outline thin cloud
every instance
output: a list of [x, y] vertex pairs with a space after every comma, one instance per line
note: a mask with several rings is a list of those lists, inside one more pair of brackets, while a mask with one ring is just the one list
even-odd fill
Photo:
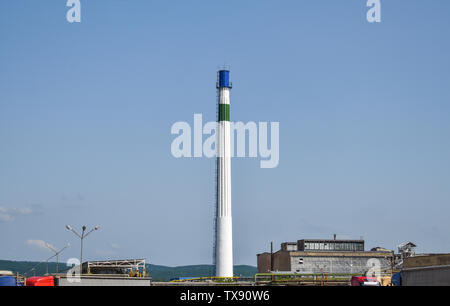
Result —
[[30, 239], [26, 241], [26, 243], [27, 245], [38, 249], [45, 250], [43, 249], [48, 250], [49, 248], [49, 247], [54, 249], [54, 246], [42, 240], [36, 240]]
[[12, 221], [12, 217], [7, 211], [4, 207], [0, 207], [0, 222], [8, 222]]
[[27, 207], [17, 208], [9, 208], [2, 206], [0, 206], [0, 222], [9, 222], [14, 221], [15, 217], [20, 216], [29, 215], [33, 213], [33, 210]]
[[21, 215], [29, 215], [33, 213], [33, 211], [29, 208], [15, 208], [11, 209], [12, 214]]

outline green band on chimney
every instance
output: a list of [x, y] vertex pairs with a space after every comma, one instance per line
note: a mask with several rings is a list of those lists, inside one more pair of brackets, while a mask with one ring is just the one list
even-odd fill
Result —
[[230, 121], [230, 105], [228, 104], [219, 104], [219, 121]]

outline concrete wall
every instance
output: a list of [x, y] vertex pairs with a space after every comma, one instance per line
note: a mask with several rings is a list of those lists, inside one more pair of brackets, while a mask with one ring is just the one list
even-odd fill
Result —
[[429, 255], [419, 255], [412, 257], [405, 258], [403, 267], [406, 269], [410, 268], [425, 267], [433, 266], [450, 265], [450, 254], [433, 254]]
[[[344, 257], [318, 256], [291, 256], [291, 271], [297, 273], [321, 273], [321, 268], [324, 273], [341, 273], [345, 274], [352, 273], [364, 273], [369, 270], [370, 266], [368, 264], [372, 258], [367, 256], [361, 257], [352, 256]], [[390, 267], [390, 261], [385, 258], [376, 258], [382, 267]]]
[[431, 255], [422, 255], [406, 258], [404, 261], [404, 268], [402, 271], [402, 286], [450, 286], [450, 254], [433, 254]]
[[[274, 257], [273, 268], [274, 271], [290, 271], [291, 267], [290, 252], [281, 250], [274, 253], [273, 256]], [[270, 273], [271, 263], [271, 253], [263, 253], [257, 255], [257, 263], [258, 273]]]
[[271, 264], [270, 263], [271, 257], [270, 253], [263, 253], [257, 255], [257, 265], [258, 273], [269, 273], [270, 271]]
[[[314, 274], [321, 273], [321, 269], [326, 273], [366, 273], [374, 263], [379, 265], [382, 269], [386, 269], [390, 267], [390, 260], [392, 257], [392, 252], [337, 252], [315, 251], [300, 251], [292, 252], [280, 250], [274, 254], [273, 272], [282, 272], [303, 273], [307, 274], [314, 273]], [[258, 273], [266, 273], [270, 272], [270, 253], [257, 254]]]
[[275, 253], [274, 254], [274, 260], [273, 267], [274, 271], [290, 271], [291, 265], [290, 256], [291, 252], [285, 251], [279, 251]]
[[430, 267], [414, 268], [406, 269], [402, 270], [402, 285], [405, 286], [450, 286], [450, 265], [443, 266], [434, 266]]

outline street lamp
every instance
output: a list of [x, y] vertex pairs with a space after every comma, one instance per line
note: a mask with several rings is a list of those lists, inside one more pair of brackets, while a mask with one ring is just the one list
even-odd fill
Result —
[[[45, 261], [41, 261], [32, 268], [29, 271], [25, 272], [25, 275], [27, 275], [27, 273], [31, 271], [32, 272], [34, 273], [34, 276], [36, 276], [36, 268], [44, 262]], [[48, 275], [48, 264], [49, 260], [55, 257], [55, 255], [52, 256], [45, 260], [46, 264], [46, 275]]]
[[98, 225], [96, 226], [86, 233], [85, 234], [86, 228], [86, 226], [82, 226], [82, 233], [81, 235], [76, 232], [70, 225], [66, 225], [67, 230], [68, 230], [72, 231], [75, 235], [79, 237], [81, 241], [80, 262], [80, 274], [82, 274], [82, 268], [83, 260], [82, 262], [83, 248], [83, 239], [89, 235], [92, 232], [99, 229], [99, 227]]
[[[56, 257], [56, 273], [58, 273], [58, 270], [59, 254], [62, 252], [67, 248], [70, 247], [70, 244], [67, 244], [65, 247], [58, 251], [54, 248], [50, 244], [46, 242], [45, 244], [47, 248], [48, 248], [56, 254], [52, 257]], [[48, 272], [48, 260], [47, 262], [47, 274]]]

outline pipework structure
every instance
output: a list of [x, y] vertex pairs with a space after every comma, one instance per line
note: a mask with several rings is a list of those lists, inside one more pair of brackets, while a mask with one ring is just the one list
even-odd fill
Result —
[[218, 98], [218, 114], [216, 150], [217, 156], [216, 206], [214, 259], [215, 263], [215, 272], [217, 277], [233, 277], [233, 253], [232, 230], [231, 190], [231, 165], [230, 142], [230, 91], [232, 87], [230, 80], [230, 71], [227, 69], [218, 70], [218, 80], [217, 84]]

